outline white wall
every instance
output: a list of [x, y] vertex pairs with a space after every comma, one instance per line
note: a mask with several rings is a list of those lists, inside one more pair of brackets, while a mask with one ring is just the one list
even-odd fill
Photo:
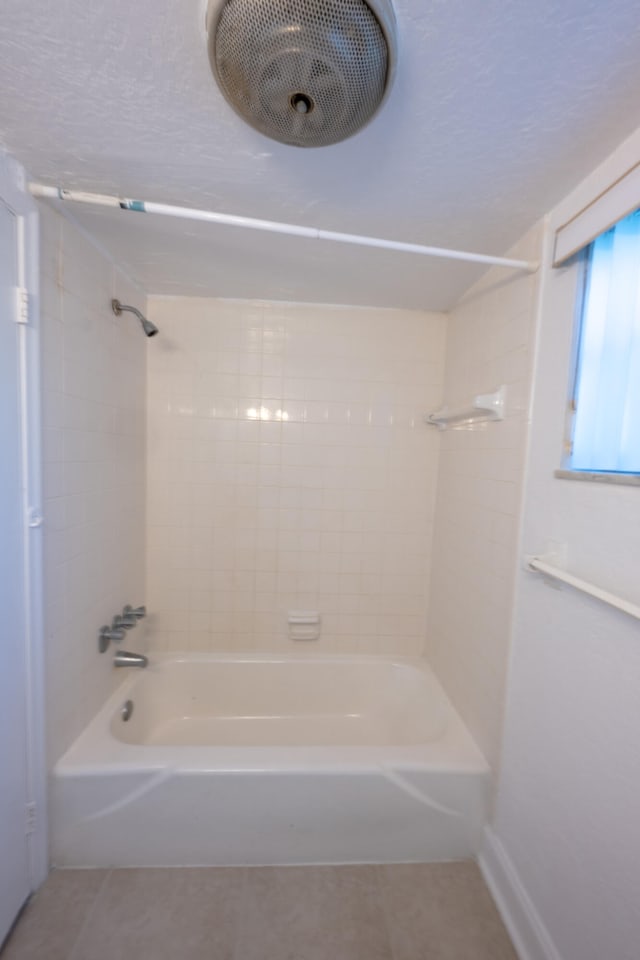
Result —
[[[444, 397], [449, 405], [467, 404], [475, 394], [491, 392], [504, 383], [507, 388], [506, 421], [474, 424], [463, 429], [450, 429], [441, 434], [433, 555], [437, 558], [432, 573], [426, 653], [440, 679], [493, 768], [498, 769], [512, 613], [515, 558], [523, 476], [535, 327], [537, 276], [493, 268], [467, 294], [448, 317]], [[508, 255], [535, 260], [540, 256], [541, 227], [531, 231]]]
[[421, 418], [441, 401], [445, 326], [444, 316], [417, 312], [253, 302], [151, 298], [150, 316], [162, 330], [149, 351], [148, 598], [155, 615], [154, 645], [167, 649], [287, 649], [286, 614], [289, 609], [320, 610], [323, 637], [311, 650], [420, 654], [424, 641], [437, 461], [438, 435]]
[[[114, 316], [109, 305], [113, 295], [144, 310], [145, 299], [77, 229], [49, 208], [41, 204], [41, 318], [44, 473], [45, 631], [48, 747], [49, 763], [53, 764], [85, 726], [122, 676], [111, 667], [111, 653], [100, 656], [97, 646], [97, 630], [127, 603], [144, 603], [145, 435], [145, 353], [148, 343], [132, 315]], [[143, 631], [138, 628], [127, 636], [127, 646], [141, 645]]]
[[[508, 874], [521, 885], [518, 909], [526, 905], [519, 933], [531, 945], [530, 957], [558, 957], [569, 960], [636, 960], [640, 950], [640, 637], [639, 623], [570, 589], [555, 590], [537, 577], [520, 571], [517, 584], [517, 606], [501, 777], [495, 821], [487, 853], [487, 863]], [[523, 552], [544, 552], [548, 539], [568, 544], [568, 570], [640, 603], [640, 488], [555, 479], [553, 473], [560, 465], [569, 376], [576, 266], [554, 271], [546, 261], [543, 271], [543, 290], [530, 457], [525, 496]], [[551, 214], [549, 230], [566, 220], [640, 159], [640, 131]]]

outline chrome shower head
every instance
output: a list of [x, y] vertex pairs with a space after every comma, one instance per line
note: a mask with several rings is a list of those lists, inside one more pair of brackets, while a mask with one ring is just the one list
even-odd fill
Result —
[[117, 299], [112, 299], [111, 304], [113, 313], [118, 317], [123, 312], [131, 312], [138, 318], [142, 326], [144, 332], [147, 337], [155, 336], [160, 331], [152, 322], [148, 321], [138, 309], [132, 306], [124, 305]]
[[151, 337], [156, 335], [159, 331], [157, 327], [153, 323], [149, 321], [145, 318], [142, 318], [142, 326], [145, 333], [147, 337]]

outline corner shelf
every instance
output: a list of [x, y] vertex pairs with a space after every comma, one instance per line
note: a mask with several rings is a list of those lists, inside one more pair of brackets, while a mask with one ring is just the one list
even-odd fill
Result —
[[425, 416], [425, 423], [436, 426], [440, 431], [444, 430], [451, 425], [462, 425], [468, 423], [484, 421], [496, 421], [503, 420], [505, 416], [506, 386], [502, 385], [499, 389], [492, 393], [476, 395], [467, 406], [450, 407], [445, 406], [439, 410]]

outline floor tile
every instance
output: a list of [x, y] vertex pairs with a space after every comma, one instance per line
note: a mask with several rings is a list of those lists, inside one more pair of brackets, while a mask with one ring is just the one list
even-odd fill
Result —
[[235, 960], [391, 960], [391, 952], [381, 907], [377, 871], [372, 867], [289, 867], [261, 868], [249, 871], [237, 942]]
[[516, 960], [516, 955], [475, 862], [440, 864], [343, 867], [273, 867], [241, 869], [157, 869], [54, 872], [26, 910], [2, 955], [2, 960], [260, 960]]
[[182, 869], [138, 869], [112, 871], [104, 885], [97, 900], [89, 923], [85, 926], [70, 960], [199, 960], [232, 960], [238, 912], [243, 892], [245, 873], [243, 869], [186, 868]]
[[516, 954], [476, 864], [472, 861], [456, 863], [383, 866], [379, 868], [384, 906], [395, 960], [517, 960]]
[[66, 870], [52, 872], [46, 882], [27, 906], [2, 954], [2, 960], [67, 960], [85, 921], [90, 914], [99, 891], [108, 875], [108, 871], [98, 870]]

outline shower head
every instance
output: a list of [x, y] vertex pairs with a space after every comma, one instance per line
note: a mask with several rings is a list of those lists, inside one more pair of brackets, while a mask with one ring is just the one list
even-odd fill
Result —
[[151, 337], [157, 335], [159, 331], [157, 327], [154, 324], [143, 317], [141, 321], [143, 329], [147, 337]]
[[138, 318], [142, 326], [144, 332], [147, 337], [155, 336], [159, 332], [157, 327], [151, 322], [147, 320], [141, 312], [136, 308], [132, 306], [124, 305], [117, 299], [112, 299], [111, 304], [113, 313], [118, 317], [123, 312], [131, 312]]

